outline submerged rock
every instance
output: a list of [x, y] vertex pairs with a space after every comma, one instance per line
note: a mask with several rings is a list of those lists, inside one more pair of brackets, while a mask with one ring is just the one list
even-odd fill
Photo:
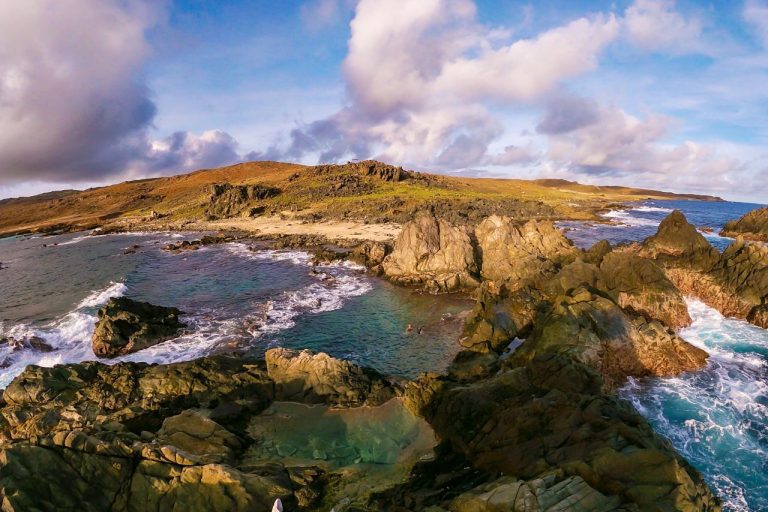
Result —
[[741, 236], [746, 239], [765, 242], [768, 242], [768, 207], [764, 207], [752, 211], [746, 214], [739, 219], [735, 221], [728, 222], [720, 233], [720, 236], [733, 237]]
[[157, 344], [176, 336], [186, 325], [179, 320], [179, 316], [183, 313], [177, 308], [153, 305], [149, 303], [137, 301], [123, 297], [109, 299], [108, 303], [98, 311], [98, 319], [92, 339], [93, 350], [96, 355], [102, 357], [114, 357], [131, 353]]
[[394, 249], [384, 260], [382, 266], [384, 274], [391, 280], [397, 283], [419, 285], [438, 291], [450, 291], [475, 288], [479, 283], [477, 279], [478, 269], [470, 230], [464, 226], [458, 226], [425, 212], [405, 225], [394, 244]]

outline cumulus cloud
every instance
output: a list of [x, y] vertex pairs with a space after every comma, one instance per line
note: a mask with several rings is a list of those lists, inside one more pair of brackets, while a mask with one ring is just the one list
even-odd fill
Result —
[[500, 165], [531, 160], [525, 149], [508, 150], [499, 155], [488, 154], [488, 146], [504, 132], [504, 126], [493, 113], [492, 105], [514, 105], [533, 101], [558, 87], [564, 80], [595, 69], [600, 51], [617, 37], [619, 24], [614, 16], [597, 15], [578, 19], [529, 39], [512, 40], [507, 30], [492, 30], [476, 21], [476, 5], [470, 0], [360, 0], [351, 27], [348, 54], [343, 66], [349, 97], [349, 104], [329, 118], [295, 129], [291, 134], [290, 144], [282, 149], [272, 147], [260, 156], [301, 158], [310, 153], [323, 161], [366, 155], [424, 167], [459, 168], [471, 165]]
[[705, 51], [701, 40], [702, 30], [702, 21], [696, 18], [687, 19], [675, 10], [675, 0], [636, 0], [625, 12], [625, 22], [629, 40], [639, 48], [650, 51], [664, 51], [674, 54], [680, 54]]
[[313, 31], [324, 29], [342, 22], [352, 10], [357, 0], [309, 0], [302, 5], [300, 9], [300, 14], [303, 25]]
[[[671, 119], [655, 114], [642, 119], [629, 114], [617, 107], [599, 106], [588, 102], [591, 115], [596, 116], [592, 122], [564, 131], [558, 129], [548, 135], [549, 146], [547, 157], [570, 171], [593, 177], [630, 177], [650, 185], [685, 187], [706, 185], [710, 189], [723, 190], [730, 186], [731, 173], [740, 169], [740, 164], [735, 160], [719, 155], [712, 147], [689, 141], [674, 145], [664, 144], [664, 139], [673, 123]], [[551, 111], [563, 107], [567, 110], [580, 103], [578, 99], [552, 103], [544, 119], [564, 117], [562, 113]]]
[[0, 2], [0, 162], [0, 182], [9, 183], [18, 181], [85, 182], [102, 181], [109, 176], [177, 171], [196, 166], [228, 162], [233, 159], [232, 152], [223, 148], [236, 146], [222, 133], [207, 132], [199, 137], [189, 134], [175, 134], [163, 141], [152, 142], [147, 133], [156, 111], [149, 89], [142, 80], [142, 69], [151, 52], [145, 36], [147, 31], [162, 21], [165, 14], [165, 3], [141, 0], [31, 0], [22, 2]]

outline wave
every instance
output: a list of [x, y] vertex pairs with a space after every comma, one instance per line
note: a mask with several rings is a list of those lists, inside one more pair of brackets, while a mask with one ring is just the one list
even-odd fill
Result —
[[634, 404], [638, 411], [652, 423], [656, 431], [668, 438], [680, 452], [702, 471], [709, 483], [724, 500], [724, 510], [737, 512], [768, 509], [768, 476], [762, 469], [768, 457], [768, 332], [743, 321], [724, 317], [720, 313], [697, 300], [687, 299], [693, 324], [680, 332], [682, 338], [710, 353], [707, 368], [673, 378], [632, 380], [620, 391], [620, 395]]
[[645, 212], [659, 212], [670, 213], [674, 209], [662, 207], [648, 206], [641, 206], [632, 208], [632, 211]]
[[[286, 290], [266, 302], [253, 304], [253, 309], [262, 312], [249, 318], [226, 318], [226, 312], [213, 310], [199, 311], [182, 318], [190, 327], [178, 337], [129, 355], [101, 361], [110, 364], [122, 361], [138, 361], [152, 363], [170, 363], [202, 357], [218, 350], [242, 348], [255, 342], [270, 343], [269, 338], [279, 332], [293, 327], [301, 315], [324, 313], [341, 309], [349, 298], [366, 294], [374, 288], [372, 281], [359, 272], [365, 268], [349, 262], [335, 262], [327, 265], [317, 265], [311, 274], [314, 282], [297, 290]], [[0, 335], [12, 336], [18, 339], [41, 338], [53, 349], [45, 353], [27, 347], [15, 350], [9, 346], [0, 346], [0, 363], [5, 366], [0, 372], [0, 389], [4, 387], [29, 364], [45, 366], [99, 359], [93, 354], [91, 341], [97, 320], [96, 309], [113, 297], [124, 295], [129, 290], [123, 282], [111, 282], [108, 286], [94, 291], [80, 301], [73, 310], [57, 320], [40, 327], [17, 325], [5, 331], [0, 324]], [[234, 254], [258, 261], [289, 261], [302, 266], [312, 266], [312, 255], [301, 251], [252, 251], [243, 244], [233, 243], [226, 246]]]
[[659, 225], [659, 221], [632, 216], [629, 211], [623, 210], [616, 210], [601, 214], [604, 217], [610, 219], [620, 224], [621, 227], [627, 226], [634, 227], [643, 227], [641, 226], [655, 227]]

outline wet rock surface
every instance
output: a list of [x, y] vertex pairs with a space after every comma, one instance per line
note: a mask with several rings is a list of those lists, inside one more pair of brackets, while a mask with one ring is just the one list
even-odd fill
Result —
[[182, 312], [176, 308], [153, 305], [149, 303], [136, 301], [125, 297], [111, 298], [108, 303], [98, 311], [98, 319], [92, 339], [93, 350], [96, 355], [102, 357], [114, 357], [131, 353], [160, 343], [178, 335], [179, 331], [187, 326], [178, 319]]

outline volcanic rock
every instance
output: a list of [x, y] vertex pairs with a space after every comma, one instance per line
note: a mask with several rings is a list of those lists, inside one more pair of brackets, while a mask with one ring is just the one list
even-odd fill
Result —
[[484, 279], [497, 282], [510, 281], [514, 282], [534, 277], [548, 272], [555, 266], [569, 260], [574, 259], [578, 251], [566, 237], [549, 221], [529, 221], [521, 226], [513, 222], [510, 218], [494, 215], [487, 218], [477, 226], [475, 232], [482, 264], [481, 274]]
[[384, 260], [382, 266], [384, 273], [390, 280], [402, 284], [420, 285], [438, 291], [451, 291], [474, 288], [479, 284], [477, 279], [478, 271], [470, 230], [464, 226], [458, 226], [441, 219], [437, 219], [433, 214], [424, 213], [404, 226], [394, 245], [393, 251]]
[[295, 401], [306, 403], [321, 403], [349, 407], [365, 405], [380, 405], [399, 394], [399, 387], [374, 370], [355, 365], [347, 361], [336, 359], [324, 353], [314, 353], [307, 350], [298, 351], [282, 348], [273, 348], [265, 353], [268, 375], [275, 383], [276, 400]]
[[187, 326], [178, 319], [182, 312], [176, 308], [153, 305], [149, 303], [137, 301], [123, 297], [111, 298], [108, 303], [98, 311], [98, 319], [92, 339], [93, 350], [96, 355], [102, 357], [114, 357], [131, 353], [157, 344], [176, 336], [180, 330]]

